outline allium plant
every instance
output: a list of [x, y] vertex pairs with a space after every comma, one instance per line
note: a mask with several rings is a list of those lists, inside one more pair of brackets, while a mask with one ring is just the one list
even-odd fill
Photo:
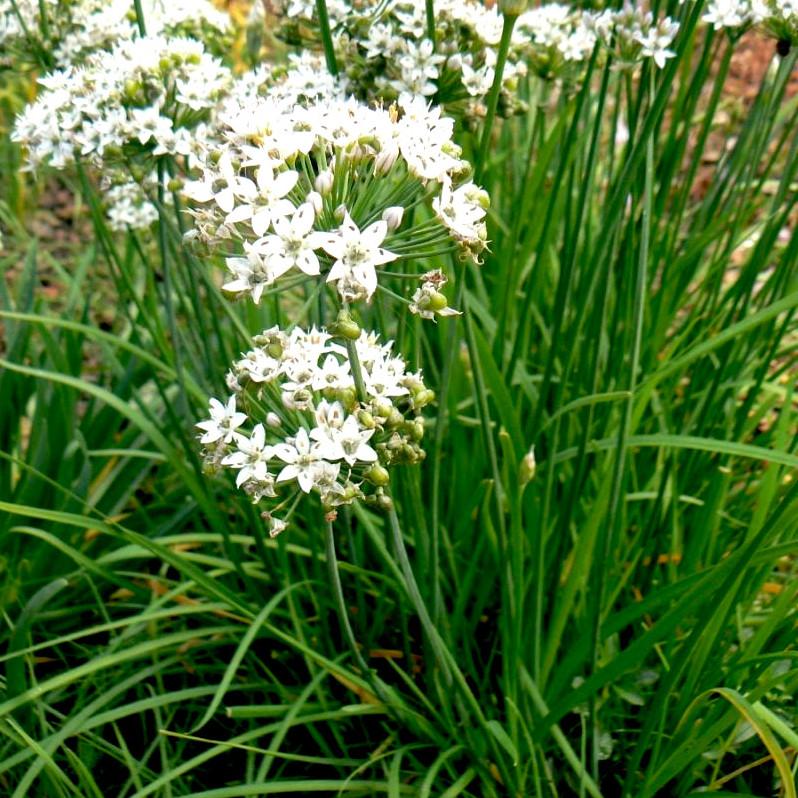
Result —
[[206, 467], [210, 470], [231, 469], [237, 471], [236, 484], [257, 503], [271, 499], [267, 512], [273, 536], [284, 529], [286, 522], [272, 514], [287, 507], [289, 514], [302, 494], [316, 493], [326, 511], [359, 499], [383, 507], [391, 501], [385, 493], [391, 466], [421, 462], [425, 454], [419, 445], [425, 430], [419, 411], [434, 398], [418, 373], [408, 371], [402, 357], [393, 353], [391, 341], [381, 345], [377, 335], [364, 333], [353, 343], [360, 372], [355, 376], [346, 346], [336, 343], [328, 332], [314, 328], [306, 332], [297, 327], [288, 333], [274, 327], [255, 337], [255, 347], [243, 355], [228, 374], [227, 382], [232, 394], [225, 403], [211, 398], [209, 419], [199, 423]]
[[[794, 66], [795, 3], [772, 1], [560, 4], [319, 0], [282, 3], [284, 33], [308, 49], [238, 76], [163, 31], [143, 0], [144, 12], [107, 52], [45, 79], [43, 97], [17, 128], [40, 172], [76, 164], [98, 237], [69, 278], [66, 317], [29, 312], [37, 250], [20, 259], [17, 232], [10, 225], [4, 262], [27, 271], [11, 302], [1, 295], [0, 397], [12, 423], [0, 423], [0, 538], [5, 618], [0, 779], [19, 798], [34, 794], [235, 796], [275, 793], [650, 798], [707, 794], [793, 794], [795, 733], [796, 421], [795, 391], [798, 235], [795, 231], [796, 103], [783, 101]], [[740, 33], [779, 39], [755, 101], [735, 120], [724, 84]], [[75, 321], [95, 250], [105, 255], [120, 298], [109, 333]], [[56, 30], [31, 38], [41, 67], [55, 63]], [[74, 41], [106, 48], [93, 17]], [[447, 276], [456, 278], [455, 311], [444, 293]], [[75, 591], [91, 574], [79, 620]], [[120, 783], [98, 785], [93, 774], [111, 772]], [[329, 567], [331, 591], [320, 588], [323, 565]], [[74, 424], [52, 423], [63, 406]], [[91, 377], [81, 376], [89, 346]]]
[[395, 269], [396, 281], [418, 282], [422, 275], [407, 271], [406, 263], [457, 256], [477, 261], [486, 244], [487, 194], [470, 180], [470, 167], [452, 139], [453, 122], [420, 96], [405, 96], [388, 108], [371, 108], [355, 100], [332, 99], [298, 103], [293, 92], [284, 97], [247, 98], [237, 107], [228, 106], [221, 116], [220, 144], [211, 141], [199, 158], [201, 177], [185, 186], [184, 193], [199, 206], [192, 211], [197, 223], [192, 236], [213, 247], [239, 245], [244, 251], [226, 258], [230, 276], [224, 287], [235, 296], [248, 295], [258, 303], [266, 290], [296, 278], [332, 284], [342, 305], [371, 300], [378, 288], [383, 287]]

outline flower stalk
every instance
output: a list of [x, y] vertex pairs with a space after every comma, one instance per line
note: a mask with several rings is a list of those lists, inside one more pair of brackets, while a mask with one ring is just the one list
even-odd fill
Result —
[[320, 29], [325, 55], [326, 63], [329, 71], [333, 76], [337, 76], [339, 72], [330, 26], [329, 16], [326, 4], [326, 0], [316, 0], [316, 5]]
[[484, 172], [486, 159], [490, 142], [501, 90], [504, 70], [506, 65], [514, 27], [517, 19], [517, 15], [504, 14], [502, 33], [497, 56], [494, 78], [488, 97], [487, 111], [479, 151], [479, 157], [476, 167], [477, 183]]

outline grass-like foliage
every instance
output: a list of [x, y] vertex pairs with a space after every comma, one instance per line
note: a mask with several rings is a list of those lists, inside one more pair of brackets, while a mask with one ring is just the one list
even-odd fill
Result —
[[[242, 248], [264, 235], [248, 215], [214, 207], [220, 162], [245, 181], [246, 155], [264, 144], [262, 129], [225, 160], [207, 129], [227, 128], [190, 74], [208, 37], [240, 64], [284, 62], [283, 46], [254, 12], [247, 32], [168, 20], [154, 34], [196, 37], [180, 63], [161, 57], [155, 83], [131, 71], [101, 107], [118, 139], [86, 145], [54, 164], [45, 151], [64, 127], [42, 132], [35, 175], [20, 172], [27, 151], [11, 140], [13, 119], [33, 97], [36, 78], [62, 64], [78, 22], [57, 4], [3, 0], [28, 27], [7, 38], [2, 73], [0, 351], [0, 793], [11, 798], [237, 798], [272, 795], [519, 796], [796, 796], [798, 655], [796, 647], [798, 272], [798, 101], [788, 88], [798, 55], [789, 21], [713, 23], [717, 2], [653, 2], [663, 41], [656, 47], [566, 8], [572, 36], [589, 36], [579, 59], [557, 57], [555, 44], [520, 46], [540, 20], [519, 15], [525, 2], [499, 3], [488, 44], [475, 38], [452, 2], [400, 3], [422, 9], [417, 40], [431, 43], [415, 100], [454, 116], [441, 175], [421, 175], [409, 149], [373, 168], [370, 137], [355, 159], [331, 144], [329, 166], [316, 151], [279, 156], [301, 175], [281, 194], [315, 220], [315, 276], [312, 261], [249, 297]], [[225, 373], [264, 328], [327, 325], [350, 388], [287, 399], [277, 386], [235, 388], [249, 415], [306, 428], [322, 394], [360, 425], [360, 457], [324, 452], [338, 474], [357, 461], [342, 492], [277, 480], [275, 499], [236, 489], [236, 474], [203, 456], [196, 423], [208, 416], [208, 399], [231, 394]], [[320, 0], [290, 14], [281, 39], [314, 52], [380, 124], [401, 126], [416, 110], [403, 94], [407, 54], [367, 52], [371, 19], [340, 20], [344, 3]], [[388, 400], [373, 399], [353, 342], [362, 328], [377, 332], [424, 382]], [[137, 2], [120, 14], [115, 42], [81, 37], [83, 81], [134, 52], [152, 11]], [[380, 284], [359, 292], [331, 271], [342, 257], [340, 223], [355, 237], [370, 225]], [[155, 96], [177, 132], [200, 144], [155, 146], [116, 112]], [[727, 79], [744, 27], [773, 60], [746, 100], [729, 93]], [[465, 182], [473, 227], [469, 235], [444, 219], [447, 187]], [[145, 217], [106, 214], [110, 193], [132, 182]], [[71, 234], [62, 241], [53, 212], [36, 210], [68, 190]], [[277, 66], [245, 98], [270, 104], [284, 77]], [[226, 92], [228, 67], [208, 54], [216, 93]], [[258, 344], [279, 359], [285, 350], [271, 338]], [[479, 233], [487, 192], [487, 245]], [[240, 301], [231, 302], [230, 260]], [[405, 213], [379, 217], [385, 205]]]

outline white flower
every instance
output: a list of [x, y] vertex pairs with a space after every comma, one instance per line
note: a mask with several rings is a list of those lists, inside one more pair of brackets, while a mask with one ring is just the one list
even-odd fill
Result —
[[223, 290], [238, 294], [250, 292], [255, 303], [259, 303], [264, 291], [274, 280], [265, 261], [254, 249], [251, 245], [245, 245], [246, 257], [231, 257], [226, 259], [226, 264], [234, 279], [223, 284]]
[[327, 236], [322, 244], [323, 250], [336, 259], [327, 277], [327, 282], [343, 281], [348, 287], [354, 285], [361, 288], [366, 299], [370, 299], [377, 287], [376, 267], [395, 260], [399, 256], [380, 247], [388, 232], [387, 222], [381, 220], [373, 223], [361, 231], [351, 218], [347, 212], [341, 225], [334, 235]]
[[268, 471], [268, 463], [276, 452], [276, 448], [265, 444], [265, 427], [261, 424], [257, 424], [254, 428], [250, 438], [240, 437], [238, 441], [238, 450], [228, 455], [222, 460], [222, 464], [239, 470], [236, 482], [238, 487], [249, 480], [254, 480], [258, 482], [269, 482], [271, 476]]
[[200, 438], [200, 442], [204, 444], [213, 443], [221, 440], [225, 443], [230, 443], [236, 436], [235, 430], [247, 420], [246, 414], [236, 411], [236, 396], [231, 396], [225, 406], [215, 398], [211, 398], [209, 404], [210, 419], [196, 424], [204, 433]]
[[485, 239], [486, 233], [484, 219], [486, 215], [487, 194], [472, 183], [465, 184], [454, 191], [450, 183], [445, 183], [442, 188], [441, 194], [433, 200], [433, 209], [440, 220], [452, 233], [456, 238], [463, 242], [476, 244]]
[[362, 430], [355, 417], [350, 415], [340, 427], [325, 426], [314, 428], [309, 435], [318, 442], [330, 447], [330, 452], [335, 454], [328, 459], [344, 459], [350, 466], [354, 466], [356, 462], [372, 463], [377, 461], [377, 452], [367, 443], [374, 434], [374, 430]]
[[335, 450], [329, 441], [311, 442], [306, 429], [301, 428], [291, 442], [274, 445], [274, 454], [286, 464], [277, 476], [276, 482], [283, 482], [295, 479], [303, 492], [309, 493], [315, 485], [321, 464], [329, 456], [335, 460]]
[[354, 385], [351, 375], [349, 365], [347, 360], [340, 361], [335, 355], [330, 354], [325, 357], [321, 366], [315, 370], [311, 384], [314, 390], [322, 390], [329, 388], [337, 390]]
[[244, 221], [249, 221], [256, 236], [263, 236], [274, 221], [293, 212], [295, 207], [286, 197], [297, 183], [299, 176], [297, 172], [289, 170], [276, 174], [270, 165], [264, 164], [257, 171], [257, 192], [253, 191], [243, 202], [229, 212], [225, 224], [233, 224]]
[[283, 520], [272, 516], [268, 518], [269, 532], [271, 539], [276, 537], [287, 528], [287, 523]]
[[641, 46], [641, 54], [646, 57], [651, 57], [659, 68], [664, 68], [666, 60], [674, 57], [675, 53], [668, 48], [679, 28], [678, 23], [672, 23], [668, 18], [655, 28], [651, 28], [647, 33], [638, 32], [634, 37]]
[[267, 265], [271, 280], [275, 280], [294, 267], [307, 275], [314, 276], [320, 274], [320, 266], [318, 258], [314, 251], [323, 245], [325, 238], [324, 234], [311, 232], [314, 224], [315, 214], [313, 207], [308, 203], [303, 203], [293, 214], [290, 219], [285, 216], [273, 219], [274, 234], [266, 236], [255, 243], [253, 248], [263, 256]]

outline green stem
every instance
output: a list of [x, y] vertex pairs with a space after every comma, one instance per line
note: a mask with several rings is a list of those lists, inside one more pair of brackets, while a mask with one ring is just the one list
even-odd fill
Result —
[[392, 501], [389, 513], [389, 522], [392, 540], [403, 576], [406, 591], [420, 620], [445, 679], [448, 685], [452, 683], [452, 677], [445, 653], [442, 649], [443, 643], [439, 634], [433, 623], [422, 597], [412, 569], [404, 542], [395, 507]]
[[[437, 620], [440, 615], [442, 603], [440, 588], [440, 539], [442, 454], [444, 434], [446, 428], [450, 383], [458, 346], [457, 331], [457, 322], [454, 318], [449, 325], [445, 347], [438, 402], [438, 413], [435, 425], [432, 449], [433, 472], [431, 494], [432, 510], [431, 517], [432, 545], [430, 568], [432, 577], [433, 617]], [[458, 280], [454, 305], [457, 309], [462, 307], [465, 294], [466, 265], [463, 264]]]
[[360, 362], [355, 341], [347, 339], [346, 344], [347, 353], [356, 389], [358, 400], [362, 403], [367, 402], [367, 395]]
[[[632, 426], [632, 418], [641, 356], [652, 218], [654, 171], [654, 133], [650, 133], [646, 142], [640, 250], [636, 273], [632, 326], [633, 336], [627, 400], [624, 409], [618, 436], [617, 458], [614, 467], [609, 506], [603, 544], [598, 564], [595, 616], [593, 628], [593, 669], [597, 671], [600, 654], [600, 628], [603, 617], [606, 588], [606, 572], [614, 552], [616, 532], [626, 471], [628, 439]], [[598, 774], [598, 718], [596, 714], [593, 719], [592, 769], [595, 778]], [[652, 71], [651, 76], [652, 95], [654, 84], [654, 75]], [[597, 711], [593, 701], [590, 709]]]
[[339, 71], [335, 54], [330, 25], [329, 17], [326, 4], [326, 0], [316, 0], [316, 8], [319, 19], [319, 23], [326, 61], [329, 72], [334, 76], [338, 75]]
[[141, 0], [134, 0], [134, 5], [137, 25], [139, 30], [139, 34], [143, 37], [147, 35], [146, 30], [145, 20], [141, 3]]
[[428, 37], [432, 43], [434, 48], [436, 44], [436, 27], [435, 23], [434, 0], [425, 0], [426, 12], [427, 34]]
[[362, 671], [364, 675], [368, 675], [370, 671], [366, 662], [356, 642], [344, 599], [335, 546], [334, 532], [332, 522], [328, 521], [326, 525], [326, 556], [330, 580], [337, 608], [342, 629], [358, 666]]
[[504, 70], [508, 56], [512, 33], [517, 17], [513, 15], [504, 15], [503, 28], [497, 56], [494, 78], [488, 97], [488, 104], [479, 151], [479, 156], [476, 168], [477, 183], [483, 174], [500, 94]]

